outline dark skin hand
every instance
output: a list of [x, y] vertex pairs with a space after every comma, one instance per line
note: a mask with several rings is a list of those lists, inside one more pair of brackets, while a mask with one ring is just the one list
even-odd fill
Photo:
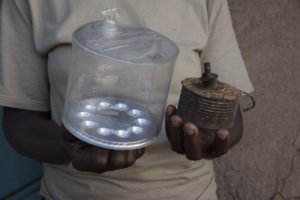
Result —
[[64, 128], [51, 121], [49, 112], [38, 112], [4, 107], [3, 116], [3, 126], [6, 137], [8, 141], [16, 151], [24, 155], [33, 159], [48, 163], [57, 164], [64, 164], [71, 162], [76, 170], [85, 171], [98, 173], [125, 168], [134, 164], [136, 160], [142, 156], [144, 152], [144, 149], [125, 151], [110, 150], [90, 145], [78, 139], [71, 134]]
[[68, 130], [63, 127], [61, 128], [63, 129], [62, 133], [65, 143], [66, 149], [73, 166], [78, 170], [82, 171], [86, 171], [98, 173], [103, 173], [107, 171], [110, 171], [129, 167], [135, 163], [137, 159], [141, 157], [144, 154], [145, 148], [133, 150], [111, 150], [94, 146], [86, 143], [78, 139], [68, 132]]
[[215, 158], [224, 154], [234, 145], [241, 139], [243, 131], [243, 122], [240, 107], [238, 109], [235, 121], [233, 127], [228, 130], [224, 129], [221, 129], [217, 131], [205, 130], [201, 130], [196, 126], [192, 123], [185, 123], [180, 116], [176, 115], [176, 107], [172, 105], [169, 105], [166, 110], [166, 130], [167, 136], [171, 144], [172, 150], [180, 154], [184, 154], [190, 160], [199, 160], [203, 158], [210, 159]]
[[[3, 115], [3, 127], [7, 139], [14, 149], [20, 153], [33, 159], [48, 163], [57, 164], [64, 164], [71, 162], [75, 168], [81, 171], [86, 171], [98, 173], [125, 168], [134, 164], [136, 160], [142, 156], [145, 148], [141, 149], [128, 151], [118, 151], [101, 148], [88, 144], [78, 139], [71, 134], [64, 128], [51, 121], [49, 112], [41, 112], [24, 110], [5, 107]], [[227, 152], [233, 145], [239, 141], [242, 135], [242, 118], [240, 108], [238, 111], [234, 126], [230, 130], [208, 131], [199, 130], [193, 123], [183, 123], [182, 119], [177, 115], [175, 106], [168, 106], [166, 113], [166, 131], [173, 150], [181, 154], [185, 154], [188, 159], [193, 160], [198, 160], [204, 158], [214, 158]]]

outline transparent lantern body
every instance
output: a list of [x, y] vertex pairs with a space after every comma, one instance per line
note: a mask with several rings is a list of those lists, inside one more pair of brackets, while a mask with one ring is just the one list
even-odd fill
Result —
[[75, 31], [73, 35], [72, 65], [70, 70], [63, 122], [66, 128], [74, 135], [80, 139], [90, 144], [106, 148], [119, 150], [134, 149], [143, 147], [153, 143], [159, 135], [164, 112], [164, 108], [167, 96], [174, 63], [178, 53], [178, 48], [174, 43], [164, 36], [148, 29], [122, 26], [110, 21], [98, 21], [86, 24]]

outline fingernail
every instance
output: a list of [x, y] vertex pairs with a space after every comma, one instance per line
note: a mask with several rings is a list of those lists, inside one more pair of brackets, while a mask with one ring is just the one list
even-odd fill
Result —
[[187, 129], [186, 131], [187, 135], [192, 136], [194, 134], [194, 130], [192, 129]]
[[228, 130], [224, 129], [222, 129], [218, 131], [218, 135], [219, 139], [224, 140], [228, 138], [229, 137], [229, 133]]
[[167, 109], [167, 111], [166, 111], [168, 115], [171, 115], [173, 113], [173, 109], [170, 105]]

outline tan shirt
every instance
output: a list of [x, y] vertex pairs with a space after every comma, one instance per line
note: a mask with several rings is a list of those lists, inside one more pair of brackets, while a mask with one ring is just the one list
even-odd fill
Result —
[[[226, 0], [60, 0], [3, 0], [1, 17], [0, 66], [0, 105], [24, 109], [40, 111], [51, 111], [53, 121], [60, 125], [63, 112], [63, 108], [71, 57], [71, 35], [76, 28], [87, 22], [101, 19], [101, 10], [117, 7], [121, 12], [122, 16], [118, 21], [123, 24], [146, 27], [166, 35], [178, 45], [180, 52], [175, 68], [167, 103], [177, 105], [181, 88], [180, 81], [188, 77], [200, 76], [202, 70], [200, 66], [201, 62], [210, 61], [213, 67], [213, 72], [218, 73], [220, 80], [228, 83], [244, 91], [251, 92], [253, 88], [245, 68], [235, 37]], [[163, 130], [160, 140], [155, 144], [147, 148], [145, 155], [132, 167], [102, 174], [84, 173], [76, 170], [70, 165], [55, 165], [45, 164], [45, 173], [42, 183], [41, 194], [47, 199], [75, 200], [80, 199], [185, 199], [189, 200], [199, 199], [203, 200], [216, 199], [215, 192], [216, 188], [212, 160], [189, 161], [184, 156], [171, 152]], [[204, 51], [200, 59], [195, 49]]]

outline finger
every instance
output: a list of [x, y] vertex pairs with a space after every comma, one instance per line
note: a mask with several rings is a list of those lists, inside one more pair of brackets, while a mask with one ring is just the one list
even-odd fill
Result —
[[73, 156], [70, 154], [73, 154], [74, 151], [79, 151], [79, 150], [87, 147], [91, 145], [80, 140], [69, 132], [64, 126], [61, 126], [62, 130], [61, 132], [64, 143], [66, 148], [65, 149], [69, 156]]
[[165, 119], [165, 126], [167, 137], [169, 138], [171, 124], [170, 120], [172, 116], [176, 114], [176, 107], [173, 105], [168, 105], [167, 110], [166, 108]]
[[137, 152], [137, 158], [139, 158], [144, 155], [145, 151], [145, 148], [143, 148], [136, 150]]
[[230, 134], [228, 130], [224, 129], [221, 129], [217, 131], [215, 140], [209, 149], [209, 154], [213, 157], [217, 157], [222, 155], [228, 152], [229, 148], [230, 138]]
[[79, 153], [84, 149], [89, 147], [90, 145], [79, 140], [77, 140], [72, 142], [66, 141], [65, 142], [65, 148], [68, 154], [72, 161], [72, 158], [77, 156], [78, 154]]
[[67, 137], [69, 137], [69, 138], [65, 139], [64, 137], [64, 147], [71, 161], [78, 153], [79, 152], [83, 149], [88, 148], [86, 147], [92, 146], [80, 140], [73, 136], [70, 136], [70, 137], [68, 135], [71, 135], [66, 129], [62, 131], [64, 132], [63, 134]]
[[182, 154], [185, 152], [184, 143], [183, 123], [183, 121], [180, 116], [176, 115], [173, 115], [170, 120], [171, 124], [170, 133], [169, 139], [171, 144], [172, 149], [176, 152]]
[[198, 128], [193, 124], [191, 123], [186, 123], [183, 128], [184, 132], [184, 139], [185, 151], [186, 157], [190, 160], [200, 160], [202, 157], [202, 148], [201, 137], [200, 137]]
[[72, 142], [78, 140], [78, 139], [67, 130], [63, 124], [61, 127], [62, 132], [61, 130], [61, 132], [63, 139], [66, 141]]
[[72, 163], [74, 167], [75, 168], [81, 171], [86, 171], [98, 173], [102, 173], [105, 172], [108, 166], [109, 156], [109, 152], [110, 150], [90, 145], [90, 146], [87, 147], [76, 152], [74, 152], [74, 157], [73, 155]]
[[208, 149], [212, 144], [215, 140], [216, 134], [216, 132], [212, 130], [203, 129], [199, 128], [198, 131], [200, 136], [201, 144], [203, 151], [205, 150], [203, 149]]
[[109, 149], [101, 148], [94, 146], [89, 147], [92, 149], [93, 153], [91, 153], [91, 160], [92, 158], [91, 164], [87, 167], [89, 167], [91, 171], [98, 173], [102, 173], [106, 171], [107, 171], [107, 169], [109, 161], [110, 150]]
[[125, 166], [128, 167], [134, 164], [136, 160], [138, 155], [138, 151], [136, 150], [129, 150], [128, 152], [127, 150], [126, 158], [126, 162]]
[[126, 157], [127, 151], [121, 150], [111, 150], [109, 158], [109, 161], [108, 166], [110, 170], [120, 169], [125, 167], [126, 163]]

